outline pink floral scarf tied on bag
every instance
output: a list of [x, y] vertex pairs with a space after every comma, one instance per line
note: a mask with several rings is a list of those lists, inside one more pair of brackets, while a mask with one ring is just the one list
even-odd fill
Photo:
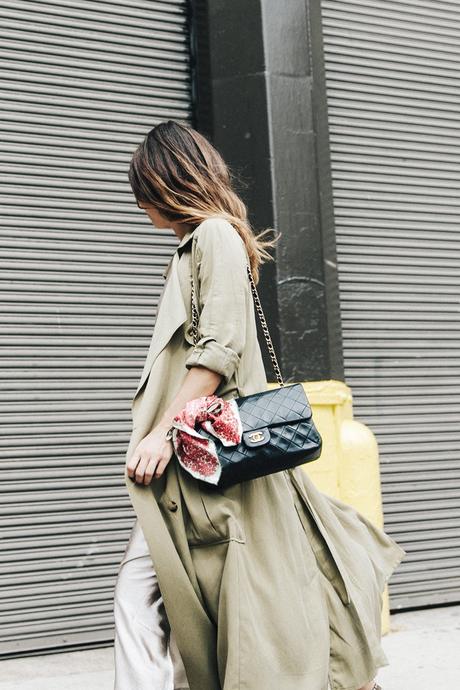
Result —
[[184, 409], [174, 417], [170, 432], [176, 455], [183, 468], [196, 478], [214, 484], [218, 483], [222, 471], [214, 441], [201, 435], [195, 426], [200, 425], [205, 431], [219, 439], [225, 447], [241, 443], [243, 429], [237, 403], [234, 399], [225, 400], [213, 394], [196, 398], [186, 403]]

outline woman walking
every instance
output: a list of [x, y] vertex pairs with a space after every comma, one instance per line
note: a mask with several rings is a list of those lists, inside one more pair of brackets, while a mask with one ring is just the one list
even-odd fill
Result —
[[[249, 263], [255, 280], [273, 242], [252, 235], [244, 205], [232, 189], [230, 170], [206, 138], [190, 127], [170, 120], [153, 127], [133, 155], [128, 176], [136, 199], [157, 228], [172, 228], [180, 241], [164, 273], [165, 280], [150, 347], [132, 404], [133, 430], [126, 456], [125, 482], [137, 516], [119, 570], [115, 591], [115, 690], [328, 690], [368, 690], [379, 687], [374, 679], [378, 667], [388, 664], [380, 639], [382, 594], [384, 585], [406, 552], [393, 540], [347, 504], [320, 492], [300, 467], [245, 481], [224, 490], [204, 484], [187, 472], [177, 460], [169, 433], [173, 420], [191, 399], [214, 394], [226, 400], [266, 390], [267, 382], [257, 335], [255, 310], [245, 264]], [[195, 298], [199, 307], [198, 340], [193, 339], [191, 276], [196, 277]]]

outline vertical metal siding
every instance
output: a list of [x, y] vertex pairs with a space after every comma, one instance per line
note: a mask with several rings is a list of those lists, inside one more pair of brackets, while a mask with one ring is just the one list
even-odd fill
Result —
[[1, 166], [0, 275], [1, 498], [0, 653], [5, 656], [57, 647], [109, 641], [113, 638], [113, 585], [134, 515], [124, 486], [123, 465], [130, 432], [130, 403], [151, 336], [157, 299], [164, 281], [161, 274], [176, 245], [174, 233], [155, 230], [135, 204], [127, 180], [128, 158], [141, 138], [157, 121], [170, 118], [188, 120], [191, 116], [187, 9], [185, 0], [134, 1], [50, 0], [41, 2], [4, 0], [0, 9]]
[[379, 440], [386, 530], [409, 552], [389, 583], [391, 607], [402, 607], [460, 601], [460, 348], [460, 7], [457, 3], [429, 0], [322, 0], [322, 6], [330, 132], [346, 378], [354, 393], [355, 414], [372, 428]]

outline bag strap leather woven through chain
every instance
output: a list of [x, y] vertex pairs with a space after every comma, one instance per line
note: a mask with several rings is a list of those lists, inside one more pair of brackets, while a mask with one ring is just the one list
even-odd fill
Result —
[[[256, 286], [248, 263], [246, 266], [249, 279], [257, 313], [259, 317], [265, 339], [277, 381], [280, 386], [284, 386], [284, 383], [278, 362], [276, 356], [271, 338]], [[193, 276], [192, 277], [191, 295], [192, 299], [192, 330], [193, 342], [196, 347], [198, 340], [198, 311], [195, 304], [195, 294]]]

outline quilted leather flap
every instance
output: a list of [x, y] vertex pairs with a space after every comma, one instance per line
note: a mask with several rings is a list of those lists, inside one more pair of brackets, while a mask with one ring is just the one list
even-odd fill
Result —
[[302, 384], [291, 384], [247, 396], [236, 398], [244, 431], [251, 429], [276, 426], [281, 424], [298, 422], [304, 420], [310, 420], [312, 416], [312, 411]]

